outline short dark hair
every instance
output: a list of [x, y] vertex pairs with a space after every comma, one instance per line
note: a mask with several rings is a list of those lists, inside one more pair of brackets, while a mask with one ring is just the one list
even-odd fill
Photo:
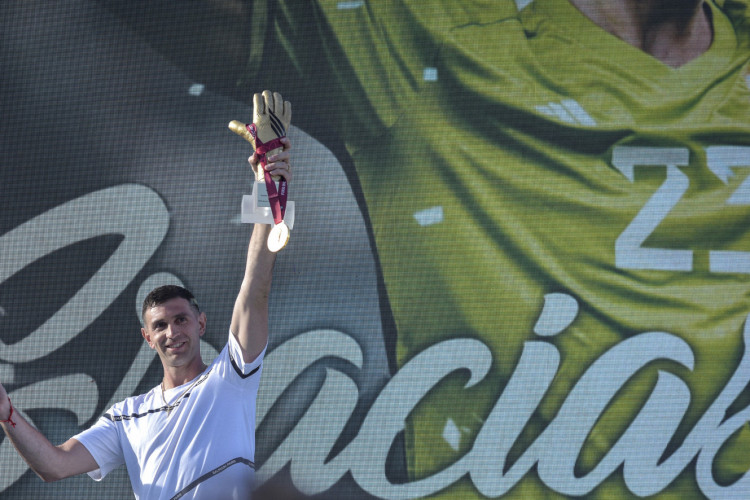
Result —
[[145, 312], [153, 307], [161, 305], [174, 298], [182, 298], [186, 300], [194, 310], [196, 314], [200, 314], [200, 309], [197, 301], [192, 293], [185, 288], [177, 285], [164, 285], [154, 289], [148, 294], [144, 300], [142, 308], [142, 317], [145, 323]]

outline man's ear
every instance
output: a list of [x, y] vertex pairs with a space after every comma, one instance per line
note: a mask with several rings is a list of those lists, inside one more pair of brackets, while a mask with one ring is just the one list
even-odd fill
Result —
[[142, 336], [152, 349], [154, 349], [154, 346], [152, 342], [149, 334], [146, 330], [145, 328], [141, 328], [141, 332]]
[[199, 336], [203, 336], [205, 332], [207, 322], [207, 318], [204, 312], [201, 312], [198, 318], [199, 326], [200, 324], [200, 329]]

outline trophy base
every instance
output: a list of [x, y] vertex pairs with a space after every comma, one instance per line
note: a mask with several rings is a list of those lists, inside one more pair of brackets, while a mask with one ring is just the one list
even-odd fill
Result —
[[[253, 186], [253, 191], [251, 195], [244, 195], [242, 199], [241, 214], [241, 223], [257, 223], [274, 225], [274, 221], [271, 209], [269, 203], [265, 183], [256, 181]], [[293, 228], [295, 216], [295, 202], [288, 199], [285, 213], [284, 220], [289, 229]]]

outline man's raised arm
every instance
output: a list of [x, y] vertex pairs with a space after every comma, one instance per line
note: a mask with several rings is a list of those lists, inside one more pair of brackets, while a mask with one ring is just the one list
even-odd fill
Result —
[[0, 425], [18, 452], [36, 474], [43, 480], [47, 482], [59, 480], [71, 476], [96, 470], [99, 466], [89, 452], [81, 443], [74, 439], [70, 439], [61, 445], [55, 446], [44, 436], [27, 422], [12, 406], [4, 387], [0, 384]]
[[[243, 353], [245, 363], [253, 361], [265, 348], [268, 338], [268, 301], [272, 278], [272, 272], [276, 254], [267, 249], [267, 240], [272, 226], [263, 224], [255, 224], [249, 244], [245, 272], [240, 291], [235, 303], [232, 319], [231, 330], [236, 337]], [[290, 154], [291, 145], [288, 139], [284, 136], [281, 140], [284, 150], [267, 158], [268, 163], [265, 168], [271, 175], [284, 177], [287, 182], [291, 181]], [[256, 152], [249, 160], [254, 170], [261, 168], [260, 159]]]

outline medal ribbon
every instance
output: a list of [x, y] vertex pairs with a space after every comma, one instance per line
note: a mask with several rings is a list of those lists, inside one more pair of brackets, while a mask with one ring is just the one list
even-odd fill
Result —
[[287, 182], [284, 176], [280, 177], [278, 190], [269, 172], [264, 169], [267, 164], [266, 153], [277, 148], [283, 148], [280, 138], [276, 138], [266, 143], [261, 142], [257, 135], [255, 124], [250, 124], [245, 126], [255, 139], [256, 148], [255, 151], [258, 155], [260, 159], [260, 163], [263, 168], [265, 181], [270, 205], [275, 224], [279, 224], [283, 221], [285, 213], [287, 198]]

